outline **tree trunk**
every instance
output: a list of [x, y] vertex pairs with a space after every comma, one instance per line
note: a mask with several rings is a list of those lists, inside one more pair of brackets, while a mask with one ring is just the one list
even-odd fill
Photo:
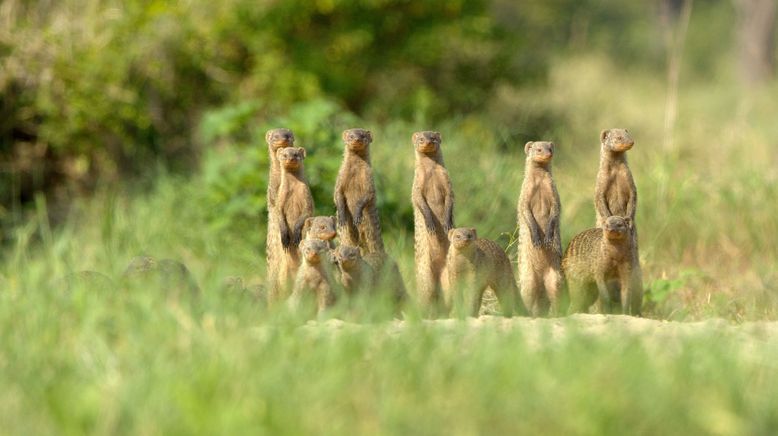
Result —
[[775, 35], [776, 7], [775, 0], [734, 0], [734, 5], [737, 12], [737, 41], [740, 73], [743, 81], [746, 85], [751, 86], [762, 84], [772, 77], [774, 68], [775, 50], [774, 39]]

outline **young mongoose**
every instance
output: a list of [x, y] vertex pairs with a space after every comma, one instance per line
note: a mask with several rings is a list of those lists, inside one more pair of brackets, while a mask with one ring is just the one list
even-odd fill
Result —
[[477, 237], [476, 228], [455, 228], [448, 232], [450, 244], [446, 264], [448, 279], [443, 291], [444, 303], [450, 313], [466, 311], [469, 316], [478, 316], [484, 291], [487, 287], [492, 289], [497, 296], [503, 312], [507, 316], [511, 316], [515, 311], [524, 312], [519, 299], [519, 294], [509, 259], [503, 249], [493, 241]]
[[296, 274], [293, 290], [289, 300], [289, 305], [292, 310], [299, 311], [304, 302], [314, 296], [318, 313], [335, 304], [336, 297], [333, 291], [333, 280], [332, 267], [329, 261], [329, 248], [324, 241], [316, 239], [306, 239], [300, 243], [299, 249], [302, 257], [302, 263]]
[[341, 243], [347, 245], [358, 246], [362, 254], [371, 253], [383, 253], [384, 249], [379, 219], [376, 207], [376, 193], [370, 157], [369, 148], [372, 141], [372, 135], [370, 131], [362, 129], [349, 129], [342, 132], [342, 138], [345, 145], [344, 157], [337, 177], [334, 192], [334, 197], [337, 213], [337, 221], [338, 233]]
[[331, 249], [334, 249], [334, 243], [333, 241], [337, 235], [335, 220], [335, 217], [331, 216], [318, 216], [306, 218], [303, 228], [304, 239], [319, 239], [325, 241]]
[[618, 216], [610, 216], [604, 222], [602, 228], [589, 229], [576, 235], [570, 242], [566, 250], [562, 264], [569, 290], [571, 302], [569, 313], [586, 312], [592, 304], [598, 301], [601, 313], [610, 313], [613, 296], [620, 299], [623, 312], [639, 315], [642, 302], [642, 289], [637, 260], [632, 249], [631, 226], [631, 219]]
[[278, 228], [275, 218], [274, 210], [278, 189], [280, 185], [281, 173], [281, 168], [276, 154], [279, 149], [294, 146], [295, 139], [291, 130], [283, 128], [272, 129], [267, 131], [265, 137], [268, 147], [269, 161], [270, 165], [269, 169], [267, 195], [266, 198], [268, 213], [268, 223], [266, 237], [266, 259], [269, 271], [273, 268], [271, 265], [276, 264], [280, 261], [281, 249]]
[[633, 147], [634, 141], [627, 129], [611, 129], [602, 131], [600, 136], [601, 144], [600, 164], [595, 187], [595, 193], [596, 227], [600, 228], [608, 216], [616, 215], [628, 218], [634, 223], [637, 206], [637, 192], [633, 177], [627, 162], [626, 152]]
[[278, 191], [274, 211], [274, 218], [278, 227], [278, 234], [283, 252], [279, 256], [278, 262], [274, 262], [268, 266], [269, 290], [269, 302], [273, 303], [285, 297], [289, 285], [292, 281], [299, 266], [298, 245], [302, 238], [302, 230], [306, 220], [312, 215], [314, 206], [311, 192], [304, 175], [303, 161], [306, 155], [305, 150], [299, 147], [288, 147], [277, 150], [277, 155], [281, 169], [281, 180]]
[[546, 312], [549, 308], [552, 315], [560, 315], [560, 302], [562, 287], [561, 261], [560, 216], [561, 209], [559, 196], [552, 176], [551, 163], [555, 146], [552, 142], [527, 142], [525, 146], [526, 159], [525, 172], [517, 207], [519, 232], [518, 247], [518, 275], [523, 302], [533, 316], [538, 316]]
[[453, 215], [454, 195], [450, 178], [443, 161], [440, 132], [422, 131], [413, 134], [412, 139], [415, 149], [416, 160], [412, 193], [412, 202], [414, 210], [414, 226], [416, 281], [418, 296], [421, 304], [429, 310], [434, 310], [440, 298], [441, 274], [444, 267], [449, 244], [447, 233], [454, 225]]
[[339, 274], [339, 280], [345, 291], [348, 296], [353, 296], [361, 292], [371, 291], [374, 284], [374, 274], [372, 269], [362, 258], [358, 247], [340, 244], [333, 252], [333, 256], [337, 266]]

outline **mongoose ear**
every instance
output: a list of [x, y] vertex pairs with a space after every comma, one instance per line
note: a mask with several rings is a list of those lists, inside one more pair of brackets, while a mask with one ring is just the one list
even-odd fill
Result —
[[416, 144], [420, 135], [420, 132], [414, 132], [412, 136], [412, 143], [415, 144]]
[[471, 227], [470, 229], [473, 233], [474, 238], [476, 238], [477, 240], [478, 237], [476, 228]]
[[336, 216], [332, 215], [334, 216], [329, 216], [328, 218], [333, 222], [331, 223], [335, 223], [336, 221]]
[[342, 136], [341, 136], [343, 141], [345, 142], [347, 141], [347, 137], [349, 129], [342, 131]]
[[276, 150], [276, 157], [280, 159], [282, 152], [283, 154], [284, 148], [280, 148]]
[[372, 143], [373, 139], [373, 137], [371, 131], [367, 130], [369, 131], [366, 131], [367, 140]]
[[267, 143], [270, 143], [270, 139], [273, 131], [273, 129], [271, 129], [267, 131], [265, 137]]
[[630, 230], [634, 229], [633, 228], [633, 220], [629, 217], [625, 217], [624, 219], [625, 223]]
[[601, 143], [604, 143], [608, 137], [609, 131], [610, 130], [606, 129], [601, 131], [600, 136]]
[[554, 142], [550, 142], [549, 145], [552, 153], [554, 152], [556, 148], [556, 144]]
[[302, 158], [306, 158], [307, 156], [307, 154], [305, 148], [301, 147], [298, 147], [302, 155]]
[[305, 235], [312, 225], [313, 221], [313, 217], [309, 217], [305, 219], [304, 224], [302, 230], [302, 234]]
[[526, 143], [524, 147], [525, 153], [525, 154], [529, 154], [530, 147], [531, 147], [533, 143], [534, 142], [530, 141]]
[[438, 141], [442, 142], [442, 137], [440, 132], [435, 131], [434, 134]]

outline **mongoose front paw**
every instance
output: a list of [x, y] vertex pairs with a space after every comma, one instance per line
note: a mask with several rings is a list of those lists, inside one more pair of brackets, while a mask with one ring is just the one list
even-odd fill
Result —
[[288, 251], [290, 246], [291, 240], [290, 236], [288, 232], [283, 232], [281, 235], [281, 242], [283, 247], [285, 251]]
[[359, 226], [362, 221], [363, 215], [362, 213], [358, 212], [353, 218], [353, 222], [355, 226]]
[[532, 234], [531, 237], [532, 242], [533, 246], [538, 247], [540, 247], [541, 246], [543, 242], [539, 235], [537, 234]]
[[338, 214], [337, 219], [337, 223], [338, 227], [345, 227], [348, 223], [347, 218], [346, 220], [345, 214]]

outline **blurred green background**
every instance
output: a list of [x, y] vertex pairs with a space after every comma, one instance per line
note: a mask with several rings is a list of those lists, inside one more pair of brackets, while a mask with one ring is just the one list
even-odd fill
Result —
[[[771, 434], [778, 425], [775, 326], [752, 321], [775, 320], [778, 313], [778, 84], [774, 71], [776, 3], [772, 0], [416, 0], [222, 0], [0, 0], [0, 434], [241, 434], [468, 434], [528, 432], [554, 434]], [[290, 127], [308, 154], [305, 164], [319, 214], [333, 214], [332, 189], [342, 154], [341, 130], [357, 126], [373, 130], [372, 152], [384, 238], [408, 285], [413, 285], [411, 185], [414, 159], [411, 132], [432, 129], [442, 132], [444, 154], [456, 194], [455, 221], [497, 241], [514, 257], [515, 209], [524, 167], [523, 144], [531, 139], [557, 142], [553, 173], [562, 199], [562, 243], [594, 224], [593, 196], [601, 128], [629, 128], [637, 143], [628, 156], [640, 193], [637, 220], [646, 293], [645, 316], [662, 320], [725, 319], [694, 324], [590, 315], [548, 320], [485, 318], [421, 323], [410, 304], [403, 322], [373, 323], [387, 313], [343, 315], [362, 324], [302, 324], [281, 311], [268, 311], [250, 296], [225, 290], [224, 277], [238, 275], [251, 285], [264, 282], [267, 156], [263, 132], [273, 127]], [[132, 257], [141, 253], [184, 261], [203, 291], [195, 303], [153, 286], [103, 288], [73, 279], [72, 271], [95, 270], [117, 280]]]

